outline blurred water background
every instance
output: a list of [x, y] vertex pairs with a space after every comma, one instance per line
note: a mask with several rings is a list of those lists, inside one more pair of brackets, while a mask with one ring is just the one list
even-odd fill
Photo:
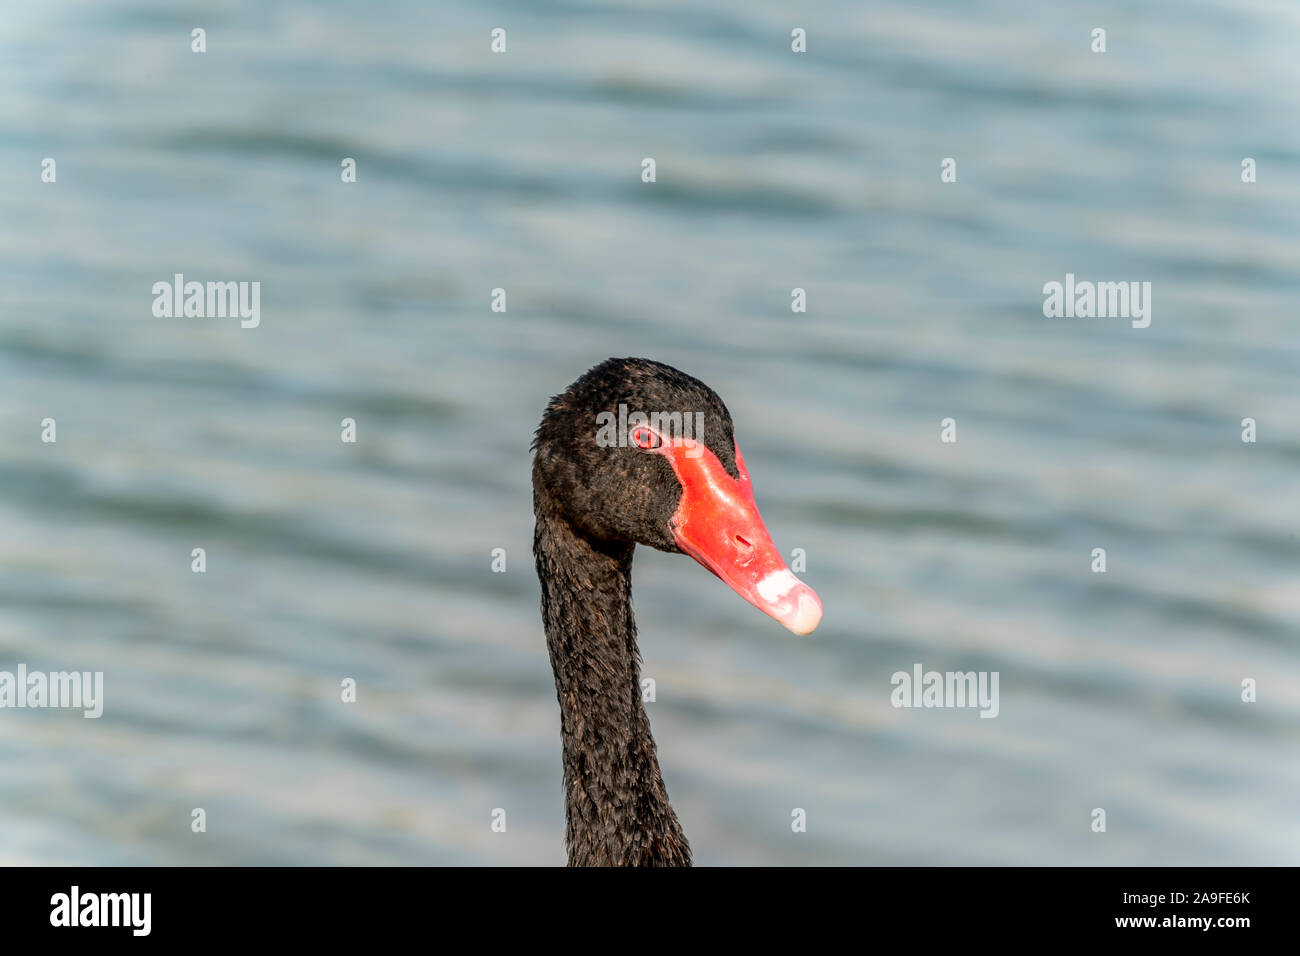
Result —
[[[782, 550], [800, 547], [828, 613], [817, 635], [797, 641], [687, 559], [639, 549], [634, 576], [642, 650], [659, 699], [649, 707], [669, 790], [701, 864], [1286, 864], [1300, 852], [1300, 484], [1300, 336], [1300, 9], [1282, 2], [688, 2], [55, 2], [6, 5], [0, 21], [0, 669], [104, 670], [105, 713], [0, 710], [0, 862], [112, 864], [556, 864], [564, 861], [558, 718], [531, 563], [530, 436], [547, 398], [608, 355], [653, 356], [704, 379], [728, 401], [769, 529]], [[891, 673], [926, 669], [1000, 671], [1001, 715], [890, 707]], [[151, 285], [179, 271], [191, 279], [261, 281], [263, 321], [153, 318]], [[1043, 318], [1043, 283], [1083, 278], [1153, 282], [1153, 321]], [[359, 703], [339, 703], [341, 678], [359, 681]], [[508, 54], [488, 53], [492, 28], [507, 29]], [[958, 183], [939, 183], [942, 158], [958, 160]], [[357, 159], [358, 183], [340, 183], [341, 158]], [[1107, 548], [1109, 572], [1090, 573], [1092, 548]], [[939, 443], [944, 417], [958, 420], [957, 445]], [[208, 573], [190, 573], [193, 547], [207, 548]], [[808, 54], [790, 52], [793, 27], [808, 30]], [[190, 833], [191, 808], [207, 810], [208, 833]], [[1090, 832], [1091, 808], [1107, 809], [1108, 833]], [[1258, 161], [1258, 184], [1239, 181], [1244, 156]], [[339, 420], [351, 416], [360, 442], [340, 443]], [[1240, 702], [1242, 678], [1258, 680], [1259, 702]], [[58, 444], [38, 440], [45, 416], [57, 419]], [[792, 288], [807, 289], [808, 313], [791, 314]], [[1245, 416], [1258, 420], [1259, 443], [1240, 442]], [[207, 29], [207, 54], [189, 51], [194, 26]], [[508, 312], [489, 311], [492, 288], [507, 289]], [[1088, 49], [1096, 26], [1108, 29], [1108, 53]], [[57, 184], [39, 182], [45, 156], [57, 159]], [[658, 160], [658, 183], [639, 180], [645, 156]], [[793, 807], [808, 811], [808, 833], [791, 833]], [[490, 572], [492, 548], [506, 549], [507, 573]], [[495, 807], [507, 809], [507, 833], [490, 832]]]

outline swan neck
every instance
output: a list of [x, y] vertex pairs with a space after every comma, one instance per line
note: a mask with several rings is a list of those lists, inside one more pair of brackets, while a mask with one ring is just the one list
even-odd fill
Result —
[[542, 612], [560, 709], [566, 803], [566, 840], [570, 865], [690, 865], [690, 850], [668, 798], [642, 698], [636, 631], [631, 600], [632, 543], [590, 541], [535, 499], [536, 522], [534, 551], [542, 592]]

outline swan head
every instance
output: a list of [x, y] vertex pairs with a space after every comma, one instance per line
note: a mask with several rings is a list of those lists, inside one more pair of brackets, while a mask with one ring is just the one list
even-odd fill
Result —
[[663, 551], [688, 554], [747, 601], [800, 636], [813, 632], [822, 618], [822, 606], [817, 594], [790, 571], [770, 537], [755, 502], [747, 468], [735, 440], [732, 419], [720, 397], [704, 383], [672, 367], [644, 358], [609, 359], [590, 370], [549, 403], [534, 441], [533, 481], [537, 507], [551, 510], [585, 536], [599, 541], [640, 543]]

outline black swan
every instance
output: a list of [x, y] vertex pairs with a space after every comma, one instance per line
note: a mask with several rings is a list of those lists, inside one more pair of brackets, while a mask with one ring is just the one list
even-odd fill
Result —
[[692, 556], [751, 603], [797, 634], [809, 634], [821, 620], [822, 606], [815, 592], [792, 575], [771, 540], [758, 512], [727, 408], [710, 387], [672, 367], [646, 359], [626, 358], [601, 362], [549, 402], [533, 441], [534, 553], [541, 589], [541, 607], [561, 714], [569, 866], [689, 866], [691, 850], [668, 799], [639, 685], [639, 657], [631, 599], [631, 566], [635, 543]]

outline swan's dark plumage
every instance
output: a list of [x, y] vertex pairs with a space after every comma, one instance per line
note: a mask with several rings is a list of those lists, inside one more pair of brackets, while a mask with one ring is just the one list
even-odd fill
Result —
[[566, 836], [570, 865], [691, 865], [691, 850], [667, 796], [639, 686], [639, 654], [631, 602], [631, 563], [636, 542], [678, 553], [669, 525], [682, 491], [667, 460], [632, 447], [601, 447], [596, 440], [598, 412], [617, 412], [620, 402], [635, 412], [704, 412], [702, 441], [734, 479], [737, 475], [732, 422], [723, 401], [705, 384], [667, 365], [644, 359], [607, 359], [550, 401], [535, 436], [533, 470], [535, 525], [534, 555], [542, 590], [542, 611], [560, 707], [567, 823]]

